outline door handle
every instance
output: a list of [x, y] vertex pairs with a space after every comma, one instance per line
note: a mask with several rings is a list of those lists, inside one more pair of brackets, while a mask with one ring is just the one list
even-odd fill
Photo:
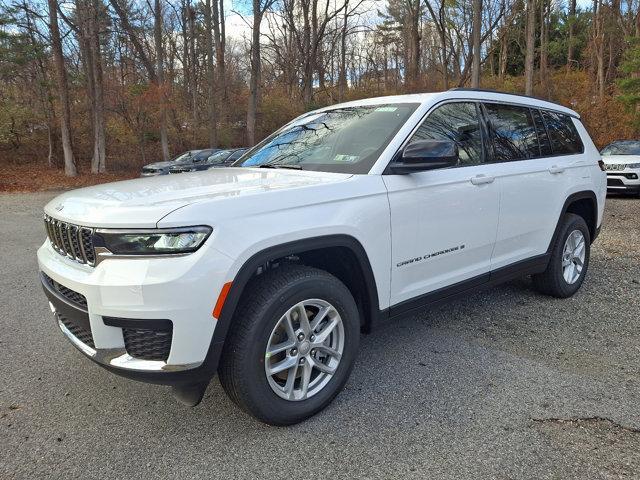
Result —
[[559, 174], [564, 172], [566, 170], [562, 167], [560, 167], [556, 165], [554, 165], [549, 168], [549, 172], [552, 174]]
[[492, 183], [495, 179], [493, 176], [489, 176], [482, 174], [480, 174], [470, 179], [471, 183], [475, 185], [479, 185]]

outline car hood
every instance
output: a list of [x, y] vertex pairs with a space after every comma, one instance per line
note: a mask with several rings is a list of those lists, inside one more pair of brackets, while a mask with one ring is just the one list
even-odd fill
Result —
[[160, 162], [157, 162], [145, 165], [143, 168], [147, 168], [160, 169], [166, 168], [176, 164], [176, 162], [172, 161], [164, 161]]
[[278, 169], [240, 168], [217, 168], [201, 172], [143, 178], [89, 187], [71, 191], [58, 196], [45, 206], [45, 213], [60, 220], [84, 226], [115, 228], [153, 228], [165, 216], [177, 209], [198, 201], [253, 195], [279, 190], [299, 188], [344, 180], [352, 176], [348, 174]]
[[602, 158], [605, 164], [623, 164], [640, 163], [640, 155], [603, 155]]

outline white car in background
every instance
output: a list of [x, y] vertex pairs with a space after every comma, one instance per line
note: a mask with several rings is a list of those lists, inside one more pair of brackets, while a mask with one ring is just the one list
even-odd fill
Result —
[[640, 141], [634, 140], [618, 140], [603, 148], [601, 153], [607, 175], [607, 188], [609, 192], [622, 193], [630, 193], [640, 196]]

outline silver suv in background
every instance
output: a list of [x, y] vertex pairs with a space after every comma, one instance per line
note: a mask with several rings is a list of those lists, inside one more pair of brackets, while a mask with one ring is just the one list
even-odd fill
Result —
[[640, 140], [616, 140], [602, 149], [601, 153], [607, 175], [607, 188], [608, 192], [621, 193], [628, 193], [640, 196]]

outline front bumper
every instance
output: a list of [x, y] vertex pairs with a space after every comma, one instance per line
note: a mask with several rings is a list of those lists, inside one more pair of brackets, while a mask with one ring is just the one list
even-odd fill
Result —
[[608, 192], [629, 193], [640, 193], [640, 175], [635, 171], [627, 171], [623, 172], [607, 172], [607, 188]]
[[49, 300], [49, 304], [59, 327], [66, 338], [79, 350], [98, 364], [118, 369], [131, 370], [141, 372], [157, 372], [168, 371], [175, 372], [192, 369], [200, 366], [203, 362], [195, 362], [191, 364], [173, 365], [161, 360], [151, 360], [132, 357], [124, 347], [112, 348], [96, 348], [91, 335], [85, 332], [91, 332], [91, 324], [88, 310], [71, 302], [54, 289], [41, 272], [40, 278], [43, 289]]
[[[115, 373], [136, 380], [173, 385], [208, 380], [215, 372], [217, 365], [211, 365], [207, 358], [217, 321], [211, 314], [230, 264], [230, 259], [211, 248], [202, 248], [193, 254], [174, 258], [160, 258], [110, 259], [102, 262], [94, 268], [76, 263], [54, 251], [47, 240], [37, 253], [41, 272], [41, 281], [60, 330], [74, 346], [93, 361]], [[117, 321], [132, 322], [143, 328], [153, 329], [159, 321], [170, 322], [172, 333], [168, 355], [164, 360], [139, 358], [127, 350], [125, 339], [126, 329]], [[46, 281], [47, 277], [67, 289], [84, 297], [85, 307], [64, 297]]]

